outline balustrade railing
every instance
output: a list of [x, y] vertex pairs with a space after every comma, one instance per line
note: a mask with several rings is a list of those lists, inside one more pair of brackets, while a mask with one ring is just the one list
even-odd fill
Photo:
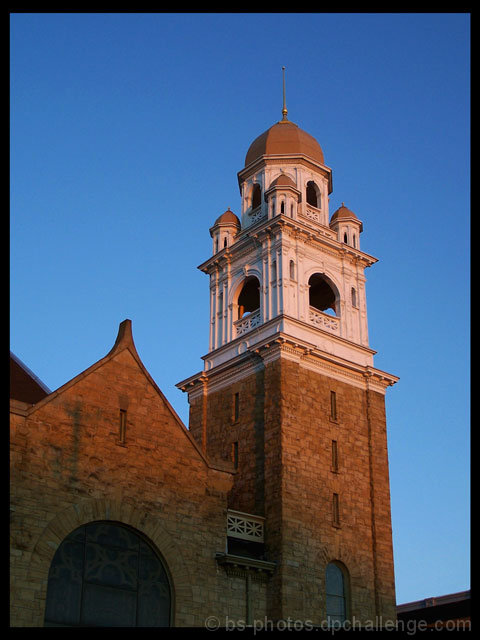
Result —
[[249, 213], [250, 223], [251, 224], [253, 224], [267, 216], [266, 215], [266, 211], [262, 210], [262, 206], [260, 205], [254, 209]]
[[322, 329], [325, 329], [334, 332], [339, 332], [339, 327], [340, 325], [338, 317], [333, 317], [314, 308], [310, 306], [309, 313], [309, 319], [311, 323]]
[[305, 217], [306, 217], [318, 223], [321, 223], [321, 219], [319, 211], [307, 205], [305, 208]]
[[252, 329], [260, 325], [261, 321], [260, 310], [256, 310], [248, 315], [234, 322], [235, 329], [237, 337], [246, 333]]
[[227, 536], [234, 538], [264, 543], [264, 519], [263, 517], [227, 509]]

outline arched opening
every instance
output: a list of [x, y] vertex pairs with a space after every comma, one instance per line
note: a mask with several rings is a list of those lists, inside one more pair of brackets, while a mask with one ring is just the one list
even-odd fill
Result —
[[260, 307], [260, 284], [258, 280], [255, 276], [248, 276], [244, 282], [238, 298], [238, 320], [246, 314], [258, 310]]
[[346, 245], [348, 242], [347, 234], [345, 231], [344, 236], [344, 240], [343, 240]]
[[321, 274], [316, 273], [311, 276], [308, 282], [309, 286], [309, 304], [317, 310], [335, 315], [337, 314], [336, 303], [336, 296], [334, 290], [325, 277]]
[[160, 558], [151, 545], [137, 532], [119, 523], [101, 521], [81, 526], [68, 535], [56, 551], [49, 571], [44, 626], [83, 627], [164, 627], [170, 625], [171, 607], [171, 587], [166, 570]]
[[317, 208], [320, 208], [320, 192], [317, 186], [313, 181], [308, 181], [306, 189], [306, 199], [307, 203]]
[[326, 597], [326, 616], [329, 625], [342, 624], [347, 620], [347, 578], [346, 569], [342, 567], [336, 562], [331, 562], [327, 565], [325, 575]]
[[260, 185], [256, 183], [256, 184], [253, 185], [252, 192], [252, 201], [251, 205], [252, 209], [254, 209], [261, 205], [261, 189]]
[[283, 214], [285, 213], [285, 203], [282, 199], [280, 207], [280, 213]]

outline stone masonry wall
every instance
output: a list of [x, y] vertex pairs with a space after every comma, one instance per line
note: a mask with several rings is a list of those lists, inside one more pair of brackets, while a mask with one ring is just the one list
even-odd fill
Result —
[[[232, 441], [239, 441], [239, 466], [228, 501], [230, 508], [266, 516], [267, 557], [279, 566], [267, 585], [267, 614], [271, 619], [290, 618], [320, 624], [325, 621], [325, 568], [333, 559], [346, 567], [349, 577], [349, 616], [358, 621], [395, 618], [395, 600], [384, 395], [348, 383], [306, 368], [299, 362], [281, 357], [268, 361], [263, 371], [207, 395], [207, 450], [210, 455], [230, 457]], [[236, 423], [231, 419], [234, 393], [239, 393], [240, 403], [239, 419]], [[339, 522], [333, 522], [333, 493], [338, 496]], [[336, 441], [338, 468], [332, 469], [332, 441]], [[331, 417], [331, 391], [335, 392], [337, 416]]]
[[[390, 515], [387, 449], [385, 426], [384, 398], [381, 394], [370, 391], [367, 405], [367, 391], [310, 370], [291, 360], [282, 360], [281, 368], [283, 533], [282, 538], [282, 603], [284, 614], [319, 623], [325, 620], [325, 568], [329, 561], [335, 560], [346, 566], [350, 579], [349, 592], [350, 616], [362, 621], [375, 620], [376, 615], [395, 619], [395, 600]], [[332, 468], [332, 440], [337, 443], [338, 470]], [[333, 514], [333, 493], [338, 496], [339, 522], [335, 524]], [[331, 391], [336, 393], [337, 418], [331, 416]]]
[[[225, 573], [218, 568], [214, 556], [225, 549], [227, 494], [232, 482], [232, 474], [208, 463], [171, 411], [169, 406], [129, 349], [119, 349], [110, 357], [106, 357], [97, 368], [92, 367], [33, 408], [17, 404], [12, 415], [11, 438], [11, 626], [42, 626], [49, 568], [53, 555], [65, 536], [80, 525], [97, 520], [111, 520], [129, 525], [148, 537], [163, 557], [171, 577], [174, 604], [171, 621], [177, 626], [203, 625], [208, 615], [245, 617], [245, 593], [239, 588], [234, 589]], [[120, 409], [128, 410], [125, 445], [118, 442]]]

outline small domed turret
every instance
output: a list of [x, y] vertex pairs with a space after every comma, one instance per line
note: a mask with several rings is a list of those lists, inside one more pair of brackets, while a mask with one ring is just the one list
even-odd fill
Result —
[[213, 240], [213, 254], [231, 245], [241, 226], [239, 218], [228, 208], [222, 215], [218, 217], [214, 224], [210, 229], [210, 234]]
[[353, 212], [343, 204], [333, 213], [329, 227], [336, 232], [338, 241], [349, 245], [359, 249], [360, 247], [359, 238], [360, 234], [363, 230], [363, 224]]

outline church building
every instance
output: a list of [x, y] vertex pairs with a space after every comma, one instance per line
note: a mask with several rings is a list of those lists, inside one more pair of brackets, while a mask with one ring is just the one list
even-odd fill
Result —
[[203, 356], [203, 369], [176, 384], [189, 397], [189, 427], [183, 424], [146, 369], [135, 347], [131, 320], [121, 322], [114, 345], [106, 355], [52, 393], [13, 354], [11, 362], [11, 571], [11, 626], [184, 627], [218, 628], [287, 621], [314, 626], [396, 619], [385, 405], [385, 390], [399, 378], [376, 368], [368, 337], [365, 270], [378, 260], [361, 250], [362, 221], [343, 203], [330, 218], [329, 200], [333, 178], [318, 141], [289, 120], [285, 103], [281, 119], [250, 143], [238, 180], [242, 203], [237, 215], [228, 209], [211, 225], [212, 253], [198, 268], [209, 277], [209, 352]]

